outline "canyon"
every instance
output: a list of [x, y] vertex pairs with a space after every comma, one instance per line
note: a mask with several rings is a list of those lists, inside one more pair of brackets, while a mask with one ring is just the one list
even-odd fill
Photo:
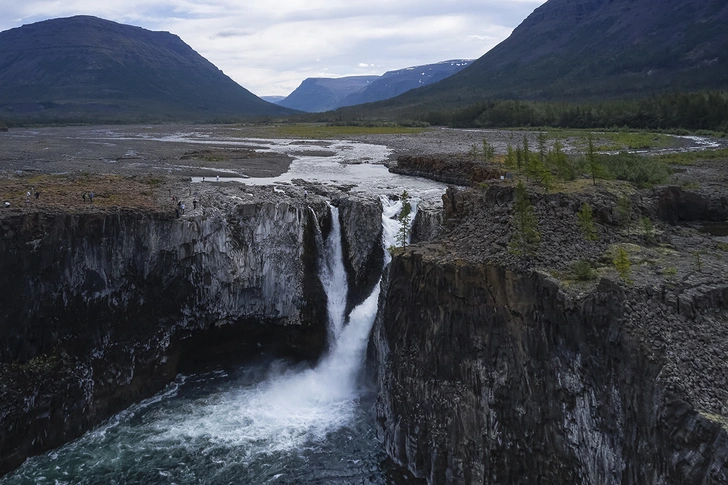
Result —
[[[379, 306], [368, 348], [367, 370], [376, 384], [376, 423], [385, 451], [392, 461], [426, 483], [728, 483], [728, 287], [723, 236], [700, 231], [728, 219], [726, 189], [666, 186], [640, 190], [617, 184], [551, 193], [529, 188], [542, 236], [538, 253], [522, 259], [507, 251], [515, 189], [496, 172], [478, 171], [476, 180], [465, 163], [445, 167], [439, 158], [402, 158], [399, 170], [415, 170], [418, 176], [478, 182], [471, 188], [448, 188], [439, 204], [418, 204], [410, 247], [392, 250], [390, 265], [380, 274], [389, 253], [382, 250], [382, 197], [339, 186], [298, 183], [277, 187], [210, 183], [194, 207], [177, 216], [167, 194], [184, 192], [190, 181], [162, 177], [161, 184], [147, 184], [157, 197], [158, 207], [117, 208], [105, 205], [36, 210], [30, 205], [0, 213], [0, 268], [5, 276], [0, 293], [0, 429], [0, 465], [5, 473], [29, 457], [70, 441], [126, 407], [156, 394], [182, 374], [231, 358], [245, 364], [263, 355], [284, 356], [296, 362], [322, 362], [331, 343], [326, 324], [328, 295], [320, 275], [323, 246], [338, 216], [346, 283], [346, 314], [370, 298], [382, 275]], [[627, 247], [634, 267], [629, 285], [611, 267], [611, 253], [617, 245]], [[593, 207], [598, 240], [585, 240], [574, 215], [585, 201]], [[583, 256], [595, 261], [598, 277], [582, 283], [570, 275], [570, 263]], [[615, 209], [619, 194], [630, 197], [632, 210], [626, 217]], [[642, 217], [653, 221], [654, 235], [640, 230]]]

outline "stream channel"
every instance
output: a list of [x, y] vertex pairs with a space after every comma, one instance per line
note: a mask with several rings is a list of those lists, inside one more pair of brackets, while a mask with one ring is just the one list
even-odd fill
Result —
[[[328, 296], [329, 352], [312, 368], [274, 359], [240, 367], [222, 367], [191, 375], [181, 375], [162, 392], [125, 410], [82, 437], [55, 450], [27, 460], [20, 468], [0, 479], [0, 485], [33, 484], [389, 484], [419, 483], [395, 468], [377, 440], [374, 415], [375, 389], [363, 378], [367, 342], [378, 309], [379, 283], [364, 302], [345, 315], [347, 286], [342, 253], [338, 209], [331, 207], [333, 226], [326, 241], [319, 237], [322, 248], [319, 275]], [[429, 198], [431, 202], [444, 192], [444, 184], [390, 174], [380, 165], [342, 163], [342, 157], [303, 157], [293, 162], [292, 171], [276, 180], [235, 179], [247, 183], [281, 183], [311, 173], [321, 183], [356, 183], [360, 191], [395, 194], [407, 189], [413, 196], [412, 223], [418, 201]], [[383, 246], [394, 245], [400, 203], [382, 195]], [[276, 145], [281, 151], [290, 148], [290, 143]], [[388, 155], [378, 147], [380, 158]], [[385, 268], [390, 258], [385, 250]], [[367, 152], [364, 145], [355, 149]], [[349, 158], [352, 149], [344, 148]]]

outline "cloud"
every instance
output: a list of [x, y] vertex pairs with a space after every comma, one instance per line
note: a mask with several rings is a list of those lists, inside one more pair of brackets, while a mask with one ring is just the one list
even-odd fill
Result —
[[373, 0], [279, 0], [275, 2], [241, 2], [237, 0], [108, 0], [101, 2], [94, 0], [27, 0], [23, 2], [0, 0], [0, 31], [49, 18], [86, 14], [156, 30], [172, 32], [246, 88], [260, 95], [287, 95], [307, 77], [342, 75], [381, 74], [386, 70], [461, 58], [477, 58], [508, 36], [513, 29], [544, 0]]

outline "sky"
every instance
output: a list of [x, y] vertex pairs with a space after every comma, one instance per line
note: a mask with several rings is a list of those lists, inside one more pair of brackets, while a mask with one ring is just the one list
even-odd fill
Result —
[[305, 79], [311, 77], [336, 77], [356, 75], [380, 75], [387, 71], [452, 59], [476, 59], [510, 35], [513, 29], [545, 0], [106, 0], [0, 0], [0, 31], [47, 19], [77, 15], [91, 15], [156, 31], [167, 31], [175, 34], [237, 82], [257, 95], [288, 95]]

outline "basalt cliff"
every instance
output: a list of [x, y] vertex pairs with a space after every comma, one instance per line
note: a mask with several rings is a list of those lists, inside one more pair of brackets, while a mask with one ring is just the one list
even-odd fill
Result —
[[[728, 239], [709, 230], [728, 218], [728, 198], [725, 193], [667, 187], [638, 191], [620, 183], [549, 194], [531, 187], [529, 194], [541, 236], [537, 251], [517, 257], [511, 249], [515, 192], [512, 181], [488, 180], [487, 185], [470, 178], [475, 189], [447, 189], [441, 209], [418, 207], [410, 247], [393, 251], [370, 344], [370, 367], [378, 382], [377, 423], [387, 453], [395, 462], [431, 484], [488, 483], [718, 484], [728, 481]], [[322, 242], [331, 229], [330, 203], [339, 209], [351, 308], [369, 294], [382, 268], [380, 199], [319, 187], [277, 189], [220, 185], [200, 199], [200, 204], [179, 217], [168, 207], [157, 210], [84, 209], [68, 211], [10, 209], [0, 214], [0, 272], [0, 295], [0, 472], [9, 470], [31, 456], [75, 438], [115, 412], [162, 389], [178, 373], [233, 354], [243, 361], [265, 354], [315, 360], [326, 347], [326, 297], [318, 276]], [[584, 202], [592, 207], [596, 239], [586, 238], [576, 216]], [[619, 275], [612, 264], [619, 247], [629, 255], [632, 273]], [[427, 174], [428, 160], [418, 159], [403, 168]], [[589, 277], [581, 278], [572, 267], [580, 259], [589, 263]], [[441, 178], [457, 172], [436, 162], [434, 172]], [[629, 200], [629, 211], [617, 210], [620, 198]]]
[[[696, 231], [728, 218], [727, 194], [703, 194], [669, 186], [646, 191], [593, 188], [577, 194], [529, 192], [542, 238], [536, 252], [520, 258], [508, 249], [513, 234], [514, 188], [510, 184], [493, 182], [489, 188], [450, 190], [444, 197], [445, 226], [438, 240], [414, 245], [393, 257], [387, 290], [370, 345], [378, 363], [375, 367], [379, 391], [377, 417], [386, 451], [398, 463], [431, 484], [528, 484], [551, 483], [615, 484], [728, 484], [728, 292], [726, 238]], [[587, 240], [575, 216], [585, 201], [592, 206], [597, 239]], [[631, 275], [624, 280], [614, 271], [614, 250], [625, 247], [631, 261]], [[573, 273], [572, 262], [586, 260], [594, 272], [583, 281]], [[629, 198], [632, 210], [621, 213], [616, 209], [618, 196]]]
[[339, 206], [351, 289], [350, 305], [357, 304], [376, 281], [381, 267], [381, 206], [380, 199], [333, 192], [304, 199], [301, 189], [287, 194], [252, 188], [245, 194], [227, 189], [207, 198], [199, 206], [176, 218], [173, 211], [110, 210], [60, 211], [7, 210], [0, 215], [0, 273], [7, 276], [0, 281], [0, 474], [20, 464], [25, 458], [69, 441], [119, 410], [160, 390], [180, 372], [232, 354], [241, 361], [265, 354], [315, 360], [326, 346], [326, 296], [318, 276], [321, 242], [332, 226], [328, 202]]

